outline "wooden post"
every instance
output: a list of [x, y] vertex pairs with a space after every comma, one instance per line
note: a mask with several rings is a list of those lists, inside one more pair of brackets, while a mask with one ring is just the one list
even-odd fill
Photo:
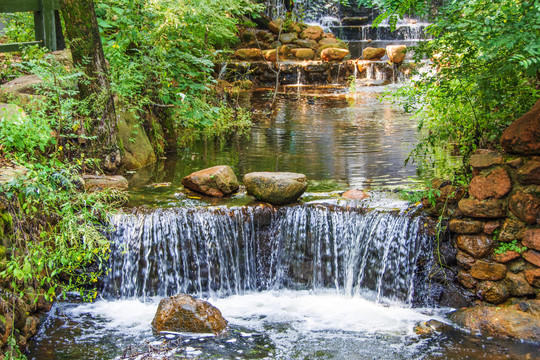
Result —
[[36, 39], [43, 41], [43, 46], [47, 48], [51, 51], [57, 51], [55, 18], [53, 4], [53, 0], [40, 0], [40, 6], [41, 10], [34, 12]]

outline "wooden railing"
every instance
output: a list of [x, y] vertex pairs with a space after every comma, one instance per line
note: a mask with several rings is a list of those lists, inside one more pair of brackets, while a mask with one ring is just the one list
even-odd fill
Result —
[[35, 37], [36, 41], [23, 43], [0, 44], [0, 52], [4, 52], [19, 51], [23, 46], [36, 44], [43, 46], [52, 51], [57, 51], [57, 42], [55, 12], [60, 9], [60, 0], [0, 0], [0, 13], [34, 12]]

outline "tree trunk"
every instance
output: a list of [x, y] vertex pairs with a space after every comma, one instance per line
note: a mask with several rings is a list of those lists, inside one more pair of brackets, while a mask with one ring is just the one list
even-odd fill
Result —
[[61, 0], [61, 9], [67, 36], [69, 40], [74, 64], [83, 69], [88, 78], [79, 82], [80, 95], [84, 99], [90, 98], [92, 122], [89, 127], [89, 135], [97, 138], [91, 141], [92, 150], [101, 154], [104, 158], [102, 165], [107, 171], [114, 171], [119, 167], [121, 160], [117, 137], [118, 131], [113, 95], [111, 91], [107, 68], [98, 27], [93, 0]]

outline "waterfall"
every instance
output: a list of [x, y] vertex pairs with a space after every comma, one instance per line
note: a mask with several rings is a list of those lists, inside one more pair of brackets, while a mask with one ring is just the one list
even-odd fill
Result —
[[236, 208], [178, 208], [118, 214], [110, 218], [115, 230], [111, 235], [112, 251], [110, 261], [111, 269], [104, 282], [103, 295], [110, 298], [124, 298], [154, 296], [166, 296], [181, 292], [207, 297], [219, 297], [261, 290], [333, 288], [340, 293], [352, 296], [362, 294], [376, 300], [390, 299], [412, 303], [425, 280], [417, 274], [417, 262], [429, 249], [431, 242], [423, 230], [423, 219], [414, 211], [385, 211], [317, 205], [303, 205], [291, 207], [274, 208], [265, 206]]

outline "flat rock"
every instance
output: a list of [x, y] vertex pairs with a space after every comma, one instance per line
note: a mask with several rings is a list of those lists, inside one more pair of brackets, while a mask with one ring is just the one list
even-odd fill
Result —
[[449, 229], [453, 232], [460, 234], [474, 234], [479, 233], [483, 231], [483, 223], [482, 221], [467, 219], [451, 219], [449, 222]]
[[478, 260], [471, 266], [470, 273], [475, 279], [484, 280], [490, 280], [495, 281], [503, 279], [506, 275], [507, 269], [505, 265], [499, 263], [482, 260]]
[[475, 169], [479, 170], [491, 167], [491, 166], [496, 165], [503, 164], [503, 159], [502, 155], [492, 151], [488, 151], [484, 152], [478, 152], [470, 156], [470, 165]]
[[18, 165], [12, 165], [14, 166], [9, 166], [0, 168], [0, 184], [2, 184], [10, 182], [17, 179], [18, 178], [25, 175], [29, 170], [25, 167]]
[[195, 172], [183, 178], [182, 183], [185, 187], [203, 194], [216, 197], [222, 197], [230, 194], [238, 190], [239, 184], [236, 176], [231, 167], [224, 165], [220, 165]]
[[519, 258], [521, 254], [515, 251], [509, 250], [505, 252], [500, 254], [492, 254], [492, 259], [497, 262], [502, 263], [506, 263], [512, 260]]
[[496, 199], [492, 199], [480, 200], [472, 198], [467, 198], [459, 201], [458, 206], [462, 213], [468, 217], [479, 218], [500, 218], [506, 216], [506, 206], [504, 202]]
[[279, 39], [282, 43], [283, 44], [290, 44], [294, 42], [296, 40], [298, 40], [298, 36], [297, 33], [291, 32], [293, 33], [285, 33], [280, 35]]
[[111, 176], [109, 175], [82, 175], [82, 179], [83, 179], [86, 190], [91, 192], [94, 191], [99, 191], [111, 188], [119, 189], [123, 190], [127, 190], [129, 185], [127, 180], [125, 177], [118, 175]]
[[509, 291], [512, 296], [521, 297], [526, 296], [535, 295], [535, 291], [533, 287], [529, 284], [525, 278], [524, 274], [522, 273], [515, 274], [509, 271], [506, 275], [505, 280], [507, 287]]
[[511, 191], [512, 187], [511, 180], [507, 172], [503, 168], [499, 167], [486, 175], [480, 175], [476, 176], [471, 180], [469, 190], [470, 194], [479, 200], [483, 200], [489, 198], [494, 198], [498, 199], [503, 197]]
[[291, 203], [300, 197], [304, 193], [308, 186], [307, 179], [304, 174], [284, 172], [253, 172], [245, 175], [243, 179], [244, 184], [249, 195], [253, 195], [258, 200], [278, 205]]
[[262, 53], [260, 49], [252, 48], [248, 48], [250, 49], [240, 49], [236, 50], [234, 55], [237, 59], [245, 61], [253, 61], [262, 60], [263, 58]]
[[525, 246], [528, 248], [540, 251], [540, 229], [530, 229], [525, 231], [523, 237], [522, 242], [523, 246]]
[[534, 250], [531, 250], [524, 252], [522, 255], [523, 258], [530, 263], [534, 264], [535, 266], [540, 267], [540, 252]]
[[480, 333], [485, 336], [499, 337], [538, 342], [540, 338], [540, 300], [527, 300], [514, 305], [502, 306], [495, 307], [491, 306], [482, 306], [460, 309], [448, 315], [449, 318], [459, 326], [467, 329], [473, 333]]
[[198, 300], [187, 294], [179, 294], [161, 300], [154, 318], [152, 322], [152, 327], [155, 332], [171, 331], [176, 332], [207, 333], [221, 334], [227, 329], [227, 322], [223, 317], [219, 310], [206, 301]]
[[309, 48], [298, 48], [296, 49], [291, 49], [291, 52], [297, 59], [302, 60], [313, 60], [315, 57], [315, 51]]
[[331, 61], [340, 61], [346, 56], [350, 54], [349, 50], [334, 47], [330, 47], [323, 50], [322, 49], [321, 56], [321, 60], [326, 62]]
[[530, 111], [525, 114], [512, 123], [503, 133], [501, 137], [501, 145], [507, 152], [528, 155], [540, 155], [540, 98]]
[[540, 288], [540, 268], [535, 268], [537, 269], [533, 269], [525, 270], [524, 273], [525, 278], [530, 285], [536, 288]]
[[26, 75], [17, 78], [7, 83], [3, 84], [0, 88], [0, 101], [4, 102], [7, 101], [12, 101], [14, 98], [20, 101], [21, 104], [25, 105], [29, 103], [33, 97], [40, 95], [36, 95], [36, 90], [39, 85], [44, 82], [36, 75]]
[[366, 192], [356, 189], [352, 189], [343, 193], [342, 196], [344, 198], [354, 200], [362, 200], [370, 197], [369, 196]]

